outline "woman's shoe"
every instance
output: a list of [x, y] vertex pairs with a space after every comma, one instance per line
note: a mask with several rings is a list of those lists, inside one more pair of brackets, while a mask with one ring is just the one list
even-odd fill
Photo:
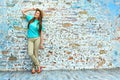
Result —
[[35, 74], [35, 70], [36, 69], [32, 68], [32, 72], [30, 73]]
[[37, 73], [43, 72], [42, 71], [42, 67], [38, 67]]

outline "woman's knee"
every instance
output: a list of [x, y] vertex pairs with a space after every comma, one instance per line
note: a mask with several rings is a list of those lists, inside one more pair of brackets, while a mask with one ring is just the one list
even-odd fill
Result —
[[32, 52], [28, 52], [29, 57], [30, 56], [33, 56], [33, 53]]

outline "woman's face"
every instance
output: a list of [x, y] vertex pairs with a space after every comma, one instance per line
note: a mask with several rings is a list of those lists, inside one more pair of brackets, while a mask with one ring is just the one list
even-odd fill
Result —
[[39, 18], [40, 14], [39, 10], [38, 12], [37, 10], [34, 15], [35, 18]]

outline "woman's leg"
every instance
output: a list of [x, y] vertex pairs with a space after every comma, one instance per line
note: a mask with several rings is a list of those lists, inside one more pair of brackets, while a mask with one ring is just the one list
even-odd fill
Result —
[[32, 60], [35, 65], [40, 66], [38, 59], [36, 58], [33, 52], [34, 46], [34, 39], [28, 39], [28, 54], [31, 58]]
[[[37, 38], [34, 43], [34, 54], [37, 59], [38, 59], [38, 55], [39, 48], [40, 42], [40, 38]], [[38, 61], [39, 61], [40, 60], [38, 60]], [[38, 65], [38, 67], [39, 67], [39, 66]]]
[[[35, 41], [35, 46], [34, 44], [35, 48], [35, 55], [38, 60], [38, 54], [40, 43], [40, 38], [37, 38]], [[40, 73], [42, 71], [42, 67], [38, 66], [36, 66], [37, 68], [37, 72]]]
[[[32, 68], [36, 69], [36, 66], [33, 61], [32, 66]], [[34, 47], [33, 49], [33, 54], [36, 55], [34, 54], [35, 52]], [[35, 57], [36, 57], [37, 56], [35, 56]]]
[[36, 69], [36, 66], [33, 61], [32, 66], [32, 68]]
[[34, 52], [36, 53], [34, 53], [37, 59], [38, 57], [38, 53], [40, 42], [40, 38], [37, 38], [35, 41], [34, 48]]

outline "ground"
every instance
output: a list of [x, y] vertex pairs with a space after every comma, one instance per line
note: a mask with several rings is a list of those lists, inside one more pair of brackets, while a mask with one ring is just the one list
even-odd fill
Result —
[[91, 70], [73, 70], [75, 71], [69, 70], [57, 70], [49, 71], [45, 70], [43, 71], [39, 74], [35, 73], [36, 74], [31, 74], [31, 72], [29, 71], [12, 71], [6, 72], [8, 71], [2, 72], [1, 70], [0, 75], [0, 80], [120, 80], [120, 68], [115, 68], [117, 69], [107, 69]]

